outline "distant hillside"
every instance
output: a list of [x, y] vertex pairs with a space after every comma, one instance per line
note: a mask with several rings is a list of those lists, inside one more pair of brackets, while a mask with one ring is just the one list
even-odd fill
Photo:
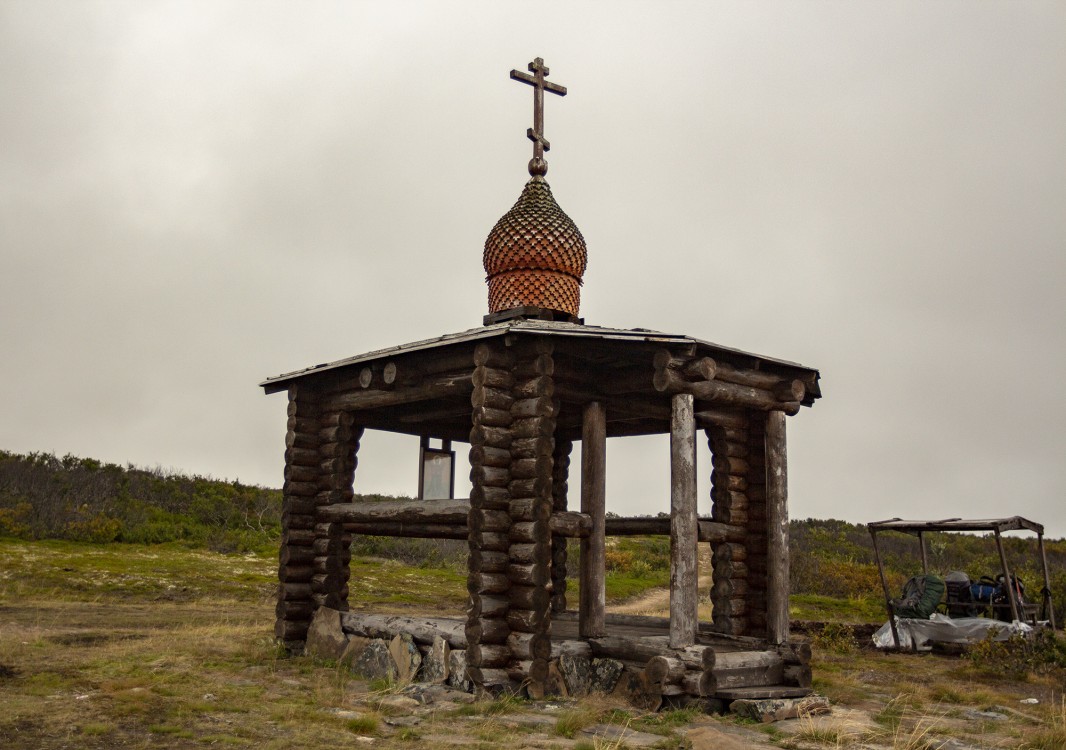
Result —
[[0, 535], [28, 538], [54, 538], [103, 543], [114, 542], [153, 543], [179, 541], [224, 551], [243, 551], [274, 543], [280, 532], [281, 491], [196, 476], [169, 473], [159, 469], [144, 469], [128, 465], [124, 467], [91, 459], [40, 453], [22, 455], [0, 451]]
[[[0, 451], [0, 535], [31, 539], [51, 538], [95, 542], [161, 543], [175, 542], [222, 551], [274, 553], [280, 533], [281, 491], [203, 477], [104, 463], [91, 459], [40, 453], [22, 455]], [[867, 526], [840, 521], [811, 519], [791, 522], [792, 593], [856, 600], [881, 597], [881, 588]], [[972, 576], [995, 575], [1001, 566], [991, 539], [959, 534], [929, 534], [927, 540], [931, 569], [941, 573], [962, 569]], [[414, 564], [463, 566], [466, 555], [464, 542], [359, 537], [353, 553], [390, 557]], [[619, 539], [607, 562], [612, 571], [646, 577], [647, 572], [668, 570], [669, 549], [660, 539]], [[906, 579], [921, 571], [917, 539], [899, 534], [883, 534], [881, 547], [891, 590], [897, 593]], [[1042, 583], [1039, 554], [1032, 534], [1005, 537], [1008, 559], [1024, 580], [1032, 600], [1037, 600]], [[1066, 616], [1066, 540], [1045, 540], [1058, 612]], [[377, 494], [362, 498], [381, 499]]]

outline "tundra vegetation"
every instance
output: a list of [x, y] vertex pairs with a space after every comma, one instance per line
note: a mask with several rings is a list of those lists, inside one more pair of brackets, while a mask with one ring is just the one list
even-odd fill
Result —
[[[650, 715], [603, 697], [561, 702], [552, 711], [512, 698], [439, 707], [410, 724], [399, 686], [365, 682], [338, 663], [282, 654], [272, 639], [280, 492], [232, 482], [46, 454], [19, 455], [0, 452], [0, 706], [0, 746], [13, 748], [250, 746], [278, 748], [364, 744], [389, 748], [425, 746], [605, 748], [627, 746], [604, 727], [661, 736], [658, 747], [701, 746], [693, 729], [717, 721], [741, 731], [733, 718], [711, 719], [689, 708]], [[964, 655], [880, 654], [867, 648], [857, 626], [885, 619], [866, 528], [839, 521], [792, 522], [793, 618], [827, 623], [815, 631], [815, 687], [836, 706], [831, 715], [751, 728], [750, 744], [794, 748], [852, 747], [935, 748], [952, 739], [957, 747], [1066, 748], [1066, 649], [1060, 636], [1013, 644], [982, 643]], [[352, 556], [351, 607], [387, 612], [426, 611], [460, 614], [465, 602], [465, 547], [460, 543], [359, 537]], [[610, 606], [662, 613], [660, 590], [668, 581], [668, 544], [661, 538], [618, 538], [607, 553]], [[932, 568], [994, 574], [999, 562], [989, 540], [963, 535], [929, 535]], [[893, 589], [918, 570], [914, 540], [885, 534], [882, 552]], [[1008, 539], [1008, 554], [1032, 593], [1039, 590], [1035, 551], [1025, 538]], [[1066, 540], [1047, 544], [1057, 610], [1066, 614]]]

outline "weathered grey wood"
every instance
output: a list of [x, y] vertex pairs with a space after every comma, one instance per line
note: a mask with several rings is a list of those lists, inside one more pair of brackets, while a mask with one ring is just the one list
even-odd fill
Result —
[[760, 686], [756, 687], [744, 687], [715, 690], [714, 696], [727, 700], [739, 700], [746, 699], [750, 700], [804, 697], [812, 692], [810, 688], [787, 686]]
[[672, 396], [671, 438], [671, 577], [670, 600], [670, 645], [675, 648], [693, 645], [696, 639], [698, 615], [697, 506], [695, 426], [692, 394], [680, 393]]
[[779, 411], [772, 411], [767, 415], [765, 440], [766, 450], [766, 462], [767, 568], [767, 634], [770, 641], [775, 644], [786, 643], [789, 637], [789, 526], [787, 504], [787, 472], [785, 414]]
[[428, 524], [405, 522], [388, 522], [376, 521], [365, 523], [346, 522], [342, 524], [347, 532], [368, 536], [382, 536], [407, 538], [452, 539], [463, 540], [468, 539], [469, 533], [467, 524]]
[[390, 390], [383, 389], [364, 389], [343, 391], [335, 394], [328, 398], [324, 405], [328, 409], [355, 411], [400, 405], [469, 394], [472, 388], [472, 376], [470, 372], [462, 372], [434, 376], [415, 386], [394, 388]]
[[652, 384], [657, 391], [665, 393], [690, 393], [700, 402], [708, 402], [763, 411], [780, 410], [793, 415], [799, 411], [799, 401], [784, 401], [772, 391], [718, 380], [687, 381], [674, 370], [657, 370]]
[[606, 605], [605, 580], [606, 547], [605, 542], [606, 486], [606, 412], [602, 403], [590, 402], [585, 406], [583, 414], [581, 488], [581, 511], [591, 519], [590, 534], [581, 540], [581, 580], [579, 614], [579, 636], [584, 637], [597, 637], [605, 634], [604, 618]]
[[446, 640], [452, 649], [465, 649], [467, 644], [464, 622], [456, 620], [411, 617], [396, 615], [380, 615], [348, 611], [341, 613], [342, 628], [346, 633], [371, 638], [379, 638], [389, 640], [401, 633], [409, 633], [418, 643], [431, 644], [437, 636]]
[[399, 522], [433, 524], [466, 524], [471, 502], [467, 499], [449, 499], [447, 500], [393, 500], [369, 502], [335, 504], [322, 507], [318, 513], [319, 517], [330, 522], [371, 524], [379, 522]]
[[686, 671], [687, 667], [681, 659], [671, 656], [660, 655], [650, 659], [645, 666], [645, 673], [649, 680], [662, 683], [673, 683], [680, 682]]

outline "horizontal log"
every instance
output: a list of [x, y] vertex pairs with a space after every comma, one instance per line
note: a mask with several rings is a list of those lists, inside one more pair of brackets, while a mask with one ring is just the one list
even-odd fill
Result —
[[478, 485], [500, 487], [508, 487], [511, 480], [510, 470], [505, 467], [500, 467], [488, 465], [481, 465], [474, 463], [471, 468], [470, 477], [472, 485]]
[[508, 554], [504, 552], [489, 551], [477, 549], [471, 549], [469, 553], [468, 563], [471, 570], [478, 571], [485, 573], [505, 573], [510, 562]]
[[501, 510], [471, 509], [468, 518], [471, 531], [490, 532], [497, 532], [502, 533], [507, 532], [512, 525], [509, 513]]
[[510, 450], [481, 445], [471, 446], [469, 453], [470, 461], [472, 465], [480, 465], [503, 468], [509, 467], [512, 459]]
[[370, 638], [390, 639], [402, 633], [409, 633], [416, 642], [431, 645], [435, 637], [440, 636], [453, 648], [465, 649], [467, 644], [464, 621], [433, 618], [416, 618], [398, 615], [382, 615], [354, 612], [342, 612], [340, 616], [342, 628], [345, 633]]
[[550, 580], [550, 569], [545, 560], [543, 564], [512, 564], [507, 567], [507, 576], [513, 584], [532, 586], [545, 586]]
[[468, 576], [469, 585], [479, 594], [504, 594], [511, 588], [512, 582], [505, 573], [495, 573], [471, 571]]
[[492, 346], [486, 343], [482, 342], [475, 347], [472, 360], [474, 365], [479, 366], [488, 366], [500, 369], [510, 369], [514, 359], [508, 350], [501, 347]]
[[466, 524], [429, 524], [405, 522], [382, 522], [360, 523], [346, 522], [342, 524], [346, 531], [365, 536], [374, 536], [408, 538], [445, 539], [466, 540], [469, 536], [469, 531]]
[[315, 508], [313, 505], [308, 513], [296, 512], [292, 507], [292, 498], [283, 501], [281, 520], [281, 528], [287, 531], [298, 530], [312, 530], [315, 522], [314, 512]]
[[507, 448], [511, 445], [513, 436], [511, 430], [506, 428], [493, 427], [488, 425], [480, 424], [475, 424], [472, 428], [469, 435], [469, 442], [473, 445], [485, 445], [500, 448]]
[[289, 545], [308, 546], [312, 545], [315, 540], [316, 536], [313, 529], [298, 529], [290, 528], [283, 532], [281, 540], [281, 545]]
[[539, 610], [525, 610], [512, 608], [508, 613], [506, 620], [508, 626], [514, 631], [530, 633], [538, 633], [547, 616], [547, 606]]
[[506, 620], [493, 618], [493, 619], [479, 618], [466, 624], [465, 633], [469, 643], [491, 643], [504, 644], [510, 633], [510, 629]]
[[519, 660], [548, 659], [559, 654], [553, 654], [553, 644], [549, 636], [541, 634], [519, 633], [513, 633], [508, 637], [507, 645], [514, 658]]
[[539, 611], [547, 607], [552, 593], [544, 586], [522, 585], [515, 584], [508, 593], [510, 604], [517, 609]]
[[473, 425], [478, 426], [483, 425], [492, 427], [503, 428], [511, 426], [512, 422], [512, 416], [510, 410], [497, 409], [488, 407], [483, 407], [473, 410], [472, 417]]
[[515, 399], [507, 391], [492, 388], [480, 387], [475, 387], [471, 395], [471, 405], [474, 409], [483, 408], [488, 408], [509, 411]]
[[645, 675], [648, 680], [661, 683], [673, 683], [680, 682], [687, 669], [685, 663], [675, 656], [657, 655], [648, 660], [644, 670]]
[[333, 395], [327, 400], [327, 407], [332, 409], [356, 411], [396, 406], [468, 394], [472, 389], [472, 375], [468, 372], [434, 376], [416, 386], [406, 387], [397, 387], [393, 389], [364, 389], [344, 391]]
[[687, 381], [680, 375], [670, 370], [656, 371], [653, 383], [656, 390], [665, 393], [691, 393], [697, 401], [724, 404], [730, 406], [763, 411], [779, 410], [789, 414], [796, 414], [800, 408], [798, 400], [784, 401], [771, 391], [720, 380]]
[[554, 430], [554, 422], [550, 419], [542, 417], [532, 417], [528, 418], [516, 419], [512, 425], [512, 434], [514, 439], [537, 438], [551, 438]]
[[509, 607], [509, 602], [506, 596], [480, 595], [476, 595], [472, 597], [473, 607], [471, 614], [472, 616], [486, 618], [488, 619], [505, 617]]
[[533, 498], [519, 498], [511, 501], [509, 505], [509, 512], [513, 520], [518, 521], [547, 521], [551, 513], [551, 504], [545, 501]]
[[552, 375], [555, 369], [554, 360], [550, 354], [540, 354], [535, 357], [518, 361], [514, 367], [515, 376], [519, 378], [530, 378], [545, 375]]
[[476, 529], [470, 529], [468, 538], [470, 545], [483, 550], [500, 551], [507, 551], [511, 543], [510, 535], [505, 532], [484, 531]]
[[309, 621], [299, 620], [289, 620], [277, 619], [275, 625], [275, 638], [288, 642], [301, 642], [305, 640], [309, 626]]
[[467, 653], [468, 664], [484, 667], [503, 667], [510, 663], [513, 658], [511, 651], [507, 645], [503, 644], [474, 643], [468, 646]]
[[477, 366], [473, 372], [471, 380], [474, 387], [483, 387], [509, 390], [513, 383], [513, 378], [510, 370], [483, 366]]
[[318, 517], [326, 521], [341, 523], [409, 522], [440, 524], [466, 524], [471, 502], [467, 499], [450, 499], [448, 500], [394, 500], [327, 505], [319, 508]]
[[313, 565], [287, 565], [279, 567], [279, 580], [286, 583], [309, 582], [315, 573]]
[[576, 538], [586, 536], [590, 533], [592, 522], [590, 515], [571, 511], [555, 511], [549, 519], [549, 526], [551, 533], [558, 536]]
[[276, 603], [275, 611], [276, 617], [282, 619], [295, 620], [305, 620], [309, 621], [312, 617], [316, 608], [314, 604], [309, 600], [281, 600]]
[[508, 510], [511, 496], [509, 490], [505, 487], [494, 487], [486, 485], [476, 486], [471, 488], [471, 504], [475, 509], [494, 510]]

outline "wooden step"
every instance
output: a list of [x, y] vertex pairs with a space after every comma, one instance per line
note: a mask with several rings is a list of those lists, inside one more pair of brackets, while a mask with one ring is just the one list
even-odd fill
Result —
[[776, 686], [763, 686], [725, 689], [716, 691], [714, 697], [726, 700], [748, 699], [750, 700], [805, 697], [813, 692], [811, 688], [778, 685]]

